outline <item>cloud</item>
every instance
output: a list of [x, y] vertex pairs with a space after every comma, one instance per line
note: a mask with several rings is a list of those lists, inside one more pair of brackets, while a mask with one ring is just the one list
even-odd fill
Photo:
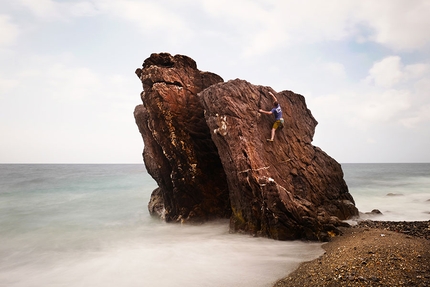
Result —
[[107, 1], [100, 0], [95, 0], [97, 7], [105, 14], [111, 17], [125, 20], [136, 25], [143, 35], [157, 34], [160, 40], [165, 40], [173, 42], [186, 41], [192, 33], [192, 29], [188, 26], [188, 22], [184, 15], [175, 11], [176, 7], [182, 4], [172, 0], [167, 6], [165, 2], [153, 1], [114, 0]]
[[336, 0], [322, 2], [317, 0], [301, 1], [280, 1], [276, 0], [268, 1], [223, 1], [208, 0], [202, 2], [203, 11], [212, 17], [229, 23], [231, 30], [236, 31], [239, 36], [244, 43], [243, 48], [243, 56], [248, 57], [261, 55], [277, 49], [287, 48], [293, 45], [300, 45], [325, 41], [339, 41], [349, 37], [354, 30], [352, 29], [351, 16], [355, 10], [356, 2]]
[[177, 43], [184, 39], [190, 39], [200, 33], [208, 33], [207, 27], [195, 19], [217, 19], [220, 24], [216, 28], [225, 35], [228, 28], [228, 34], [234, 34], [243, 42], [242, 51], [243, 56], [250, 57], [267, 53], [277, 49], [287, 48], [292, 45], [297, 45], [330, 41], [354, 40], [375, 42], [395, 50], [414, 50], [426, 48], [430, 42], [430, 34], [426, 32], [430, 24], [430, 3], [425, 0], [412, 0], [407, 2], [402, 0], [382, 0], [378, 1], [362, 0], [350, 1], [334, 0], [322, 2], [318, 0], [298, 1], [291, 0], [247, 1], [208, 0], [200, 1], [190, 0], [178, 1], [90, 0], [58, 2], [53, 0], [17, 0], [20, 5], [26, 8], [40, 19], [51, 21], [58, 20], [64, 21], [76, 17], [103, 15], [128, 21], [136, 25], [144, 35], [163, 31], [163, 37]]
[[7, 46], [11, 45], [15, 43], [20, 33], [20, 31], [17, 25], [16, 25], [11, 21], [11, 17], [7, 15], [0, 15], [0, 47], [3, 46]]
[[312, 110], [322, 118], [331, 118], [344, 119], [347, 125], [363, 130], [371, 129], [377, 126], [381, 127], [387, 124], [392, 124], [409, 128], [428, 125], [430, 118], [429, 114], [430, 108], [430, 66], [425, 63], [417, 63], [405, 66], [400, 56], [388, 56], [373, 64], [364, 80], [352, 86], [347, 90], [340, 90], [336, 92], [318, 97], [309, 100]]
[[59, 12], [58, 6], [60, 5], [59, 3], [51, 0], [41, 0], [37, 1], [29, 0], [17, 0], [17, 3], [28, 9], [32, 12], [34, 16], [41, 18], [56, 18], [60, 16], [58, 12]]
[[346, 73], [344, 65], [340, 63], [334, 62], [328, 62], [323, 65], [323, 70], [327, 71], [330, 74], [339, 79], [340, 78], [346, 78]]
[[136, 103], [135, 98], [127, 96], [136, 93], [134, 87], [134, 78], [121, 75], [111, 71], [102, 70], [76, 64], [76, 58], [69, 54], [48, 56], [34, 56], [22, 59], [20, 66], [25, 62], [26, 68], [9, 69], [8, 77], [0, 78], [1, 104], [2, 116], [18, 114], [35, 115], [43, 121], [50, 113], [53, 119], [57, 117], [62, 118], [67, 115], [62, 112], [67, 110], [69, 115], [74, 114], [78, 118], [77, 112], [90, 117], [97, 114], [101, 116], [126, 106], [132, 111]]
[[275, 1], [276, 5], [274, 10], [278, 18], [278, 25], [282, 25], [287, 33], [291, 35], [290, 38], [293, 43], [301, 42], [308, 43], [313, 43], [321, 41], [336, 41], [344, 39], [350, 34], [350, 17], [354, 6], [354, 2], [333, 0], [323, 2], [315, 0], [316, 1]]
[[[47, 56], [31, 56], [20, 60], [16, 69], [9, 69], [8, 78], [14, 80], [0, 80], [0, 129], [5, 135], [0, 147], [9, 152], [0, 159], [4, 162], [90, 162], [123, 161], [128, 162], [139, 161], [137, 155], [141, 153], [141, 140], [133, 120], [133, 110], [137, 102], [139, 90], [134, 89], [135, 79], [109, 70], [102, 70], [76, 64], [76, 56], [68, 54]], [[28, 149], [28, 138], [31, 138], [31, 149]], [[21, 68], [24, 62], [27, 67]]]
[[[374, 42], [394, 50], [418, 50], [427, 47], [430, 42], [430, 34], [426, 32], [430, 24], [430, 3], [425, 0], [412, 0], [407, 2], [402, 0], [382, 0], [378, 1], [362, 0], [349, 1], [335, 0], [326, 1], [312, 0], [305, 1], [285, 0], [251, 1], [205, 0], [201, 1], [185, 0], [180, 2], [169, 0], [164, 1], [110, 0], [90, 0], [59, 2], [52, 0], [17, 0], [22, 6], [27, 8], [38, 18], [51, 21], [56, 20], [66, 21], [76, 17], [101, 15], [125, 20], [137, 26], [144, 35], [158, 33], [165, 40], [176, 44], [190, 40], [200, 34], [209, 34], [230, 40], [231, 35], [235, 35], [237, 42], [241, 42], [242, 56], [247, 57], [257, 56], [296, 45], [319, 43], [330, 41], [335, 42], [346, 40]], [[218, 21], [219, 25], [209, 27], [205, 22]]]
[[11, 78], [6, 78], [6, 76], [2, 75], [0, 75], [0, 101], [3, 97], [4, 99], [8, 93], [14, 88], [18, 85], [18, 81], [15, 79]]
[[67, 53], [47, 56], [33, 56], [26, 59], [27, 67], [14, 72], [13, 78], [19, 83], [15, 88], [19, 91], [30, 94], [37, 94], [46, 101], [57, 101], [65, 103], [69, 102], [78, 101], [85, 99], [91, 99], [94, 95], [98, 95], [102, 87], [102, 80], [99, 75], [86, 66], [78, 66], [73, 63], [75, 57]]
[[407, 79], [414, 79], [422, 77], [426, 75], [430, 70], [430, 66], [429, 64], [421, 63], [417, 63], [419, 64], [414, 64], [406, 66], [404, 70], [406, 70], [404, 72]]
[[289, 89], [305, 95], [310, 109], [323, 128], [332, 129], [335, 137], [339, 130], [349, 131], [347, 136], [363, 139], [372, 138], [376, 145], [385, 129], [414, 131], [428, 129], [430, 104], [430, 64], [428, 57], [430, 34], [426, 32], [430, 22], [429, 1], [411, 0], [350, 0], [309, 0], [305, 1], [285, 0], [200, 0], [160, 0], [78, 0], [74, 1], [46, 0], [17, 0], [10, 4], [2, 4], [3, 9], [0, 16], [0, 61], [4, 68], [0, 75], [0, 115], [7, 125], [13, 121], [29, 121], [44, 129], [49, 126], [49, 132], [60, 128], [63, 123], [77, 135], [83, 127], [90, 135], [89, 126], [104, 126], [101, 117], [120, 130], [125, 126], [136, 129], [131, 114], [141, 88], [133, 75], [134, 65], [153, 52], [183, 53], [192, 57], [205, 69], [218, 73], [226, 79], [240, 77], [255, 83], [272, 86], [278, 90]]
[[69, 20], [74, 17], [79, 17], [94, 16], [100, 13], [100, 12], [95, 2], [91, 1], [81, 1], [63, 2], [59, 2], [52, 0], [40, 0], [36, 1], [30, 0], [17, 0], [18, 3], [23, 7], [29, 10], [36, 18], [41, 19], [45, 21], [65, 21]]
[[372, 41], [396, 50], [417, 50], [427, 48], [430, 42], [430, 34], [427, 30], [430, 25], [430, 2], [425, 0], [413, 0], [409, 1], [397, 0], [381, 0], [377, 1], [365, 0], [360, 2], [359, 8], [357, 11], [357, 20], [362, 22], [374, 31], [366, 39]]
[[292, 45], [310, 44], [330, 41], [334, 42], [346, 40], [351, 40], [359, 42], [374, 42], [394, 50], [421, 50], [429, 46], [430, 40], [430, 35], [427, 31], [430, 24], [430, 2], [423, 0], [404, 1], [400, 0], [389, 0], [373, 1], [369, 0], [345, 1], [340, 0], [322, 1], [317, 0], [299, 1], [288, 0], [256, 1], [220, 1], [208, 0], [202, 2], [203, 11], [212, 17], [231, 23], [231, 29], [240, 31], [239, 35], [248, 44], [244, 44], [244, 55], [249, 57], [270, 52], [275, 49], [287, 48]]
[[430, 121], [430, 104], [427, 104], [427, 105], [420, 107], [418, 111], [416, 111], [414, 115], [410, 117], [406, 118], [400, 120], [401, 124], [409, 128], [415, 128], [423, 123], [429, 123]]
[[380, 61], [375, 63], [369, 71], [369, 75], [366, 79], [366, 82], [370, 83], [374, 83], [376, 86], [381, 87], [389, 88], [400, 82], [404, 77], [404, 73], [402, 70], [401, 60], [399, 56], [389, 56]]
[[359, 126], [365, 124], [369, 125], [373, 123], [382, 123], [394, 120], [399, 117], [401, 113], [408, 109], [410, 106], [411, 95], [409, 91], [405, 90], [400, 90], [390, 89], [380, 92], [377, 90], [361, 96], [361, 100], [355, 102], [355, 106], [352, 107], [353, 115], [351, 122]]
[[429, 64], [424, 63], [420, 63], [408, 65], [404, 66], [399, 56], [388, 56], [381, 60], [382, 61], [375, 62], [369, 71], [369, 76], [364, 80], [369, 84], [373, 83], [379, 87], [390, 88], [402, 83], [412, 80], [423, 78], [427, 75], [430, 69]]
[[[137, 93], [134, 78], [113, 72], [75, 64], [75, 56], [64, 54], [57, 56], [35, 57], [26, 60], [30, 68], [17, 72], [14, 77], [16, 85], [9, 90], [15, 94], [35, 95], [28, 98], [26, 103], [19, 103], [20, 96], [12, 100], [17, 104], [21, 104], [29, 109], [31, 113], [47, 109], [50, 114], [57, 114], [60, 119], [65, 116], [61, 111], [68, 109], [69, 115], [80, 117], [103, 117], [111, 122], [115, 117], [115, 113], [124, 115], [124, 109], [127, 108], [127, 117], [136, 104], [136, 98], [129, 96]], [[115, 121], [124, 122], [122, 118], [117, 116]]]

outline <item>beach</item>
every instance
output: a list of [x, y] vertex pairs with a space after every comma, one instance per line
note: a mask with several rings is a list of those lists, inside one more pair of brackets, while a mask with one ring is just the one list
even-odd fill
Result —
[[410, 222], [363, 221], [355, 226], [347, 228], [342, 228], [343, 235], [334, 238], [322, 246], [325, 251], [323, 255], [312, 261], [303, 263], [293, 272], [286, 277], [276, 282], [275, 287], [309, 286], [430, 286], [430, 221]]

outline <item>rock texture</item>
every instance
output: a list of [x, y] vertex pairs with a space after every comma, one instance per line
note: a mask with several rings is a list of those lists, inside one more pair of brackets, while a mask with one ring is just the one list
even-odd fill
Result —
[[231, 213], [226, 177], [219, 157], [203, 115], [204, 111], [197, 94], [204, 89], [216, 83], [224, 81], [221, 77], [212, 73], [202, 72], [197, 69], [195, 61], [188, 57], [179, 55], [173, 56], [166, 53], [152, 55], [144, 61], [142, 69], [137, 69], [136, 73], [142, 82], [144, 91], [140, 94], [143, 104], [136, 107], [134, 114], [140, 132], [144, 141], [144, 148], [143, 157], [147, 171], [156, 181], [159, 187], [153, 192], [149, 206], [150, 213], [161, 217], [167, 221], [199, 221], [214, 218], [228, 218]]
[[[184, 55], [152, 54], [136, 72], [142, 82], [144, 90], [141, 95], [143, 103], [135, 108], [135, 118], [145, 144], [143, 156], [148, 171], [157, 182], [159, 187], [153, 193], [149, 207], [151, 214], [156, 214], [170, 221], [205, 220], [216, 217], [230, 217], [230, 230], [283, 240], [300, 238], [325, 241], [340, 231], [335, 227], [343, 224], [340, 220], [359, 215], [343, 177], [343, 173], [340, 165], [320, 149], [311, 144], [317, 122], [307, 108], [304, 97], [289, 91], [277, 93], [269, 87], [257, 86], [240, 79], [225, 82], [215, 74], [199, 71], [194, 61]], [[274, 143], [266, 142], [273, 122], [272, 116], [258, 113], [259, 108], [270, 110], [272, 103], [269, 90], [276, 95], [284, 113], [285, 127], [277, 131]]]
[[[289, 91], [277, 93], [270, 88], [253, 85], [243, 80], [236, 79], [225, 83], [219, 83], [208, 88], [200, 93], [206, 113], [205, 118], [212, 132], [212, 138], [216, 145], [226, 174], [229, 188], [232, 213], [230, 226], [231, 230], [242, 231], [260, 236], [266, 236], [280, 240], [303, 238], [314, 240], [327, 240], [330, 235], [334, 235], [339, 231], [335, 228], [342, 220], [359, 214], [344, 180], [341, 166], [324, 152], [311, 144], [317, 122], [307, 108], [304, 97]], [[282, 130], [277, 130], [274, 142], [267, 142], [273, 122], [273, 116], [258, 113], [259, 108], [270, 110], [272, 106], [272, 99], [268, 92], [274, 93], [283, 110], [285, 126]]]

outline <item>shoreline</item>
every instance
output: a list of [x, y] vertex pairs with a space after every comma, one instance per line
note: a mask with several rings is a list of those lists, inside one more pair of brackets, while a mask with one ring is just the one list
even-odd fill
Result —
[[365, 220], [354, 226], [340, 228], [344, 235], [335, 237], [321, 247], [326, 251], [319, 258], [300, 264], [298, 268], [286, 277], [278, 280], [273, 287], [319, 286], [430, 286], [430, 221], [398, 222]]

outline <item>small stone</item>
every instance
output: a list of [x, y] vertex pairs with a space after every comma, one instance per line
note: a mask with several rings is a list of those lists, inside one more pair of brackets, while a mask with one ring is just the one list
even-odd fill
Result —
[[379, 278], [375, 276], [371, 276], [370, 278], [369, 276], [369, 280], [370, 280], [374, 282], [378, 282], [381, 280]]

